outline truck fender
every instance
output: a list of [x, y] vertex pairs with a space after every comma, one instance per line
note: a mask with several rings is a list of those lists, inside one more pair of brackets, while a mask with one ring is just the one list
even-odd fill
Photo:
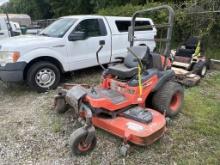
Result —
[[50, 57], [58, 61], [61, 65], [64, 72], [69, 70], [68, 65], [68, 58], [62, 58], [63, 56], [62, 54], [54, 50], [46, 48], [39, 48], [41, 49], [36, 49], [31, 51], [27, 53], [20, 57], [19, 61], [26, 61], [24, 62], [29, 63], [34, 60], [40, 58], [46, 57]]

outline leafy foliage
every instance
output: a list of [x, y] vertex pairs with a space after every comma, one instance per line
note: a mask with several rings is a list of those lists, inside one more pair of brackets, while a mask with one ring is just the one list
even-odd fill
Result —
[[[9, 13], [29, 14], [33, 19], [46, 18], [48, 18], [52, 16], [52, 13], [50, 11], [51, 7], [48, 2], [47, 0], [11, 0], [9, 4], [7, 5], [7, 9]], [[6, 10], [6, 7], [5, 8]]]
[[[214, 57], [220, 59], [220, 55], [213, 55], [211, 49], [220, 50], [219, 40], [220, 42], [220, 28], [219, 17], [220, 13], [206, 13], [196, 14], [195, 12], [213, 11], [213, 4], [215, 10], [220, 8], [220, 2], [216, 3], [216, 1], [211, 2], [206, 0], [202, 0], [197, 6], [189, 6], [191, 7], [185, 6], [177, 7], [177, 4], [172, 3], [168, 4], [174, 7], [175, 11], [175, 19], [173, 37], [173, 45], [177, 46], [179, 42], [180, 43], [186, 40], [190, 36], [194, 35], [195, 36], [200, 36], [204, 38], [205, 44], [208, 51], [210, 57]], [[99, 10], [98, 14], [103, 15], [126, 16], [130, 16], [137, 10], [138, 10], [155, 6], [162, 4], [157, 2], [158, 3], [149, 3], [145, 5], [136, 5], [129, 4], [122, 6], [104, 8]], [[165, 12], [158, 12], [160, 13], [148, 15], [145, 17], [149, 17], [153, 19], [154, 23], [161, 23], [165, 22], [166, 14]], [[158, 30], [159, 33], [162, 32], [159, 28]], [[160, 34], [159, 35], [160, 38]]]
[[51, 5], [53, 9], [54, 15], [56, 17], [67, 15], [74, 14], [89, 14], [93, 12], [93, 5], [91, 1], [89, 0], [88, 1], [82, 0], [67, 0], [59, 1], [49, 0], [50, 4]]

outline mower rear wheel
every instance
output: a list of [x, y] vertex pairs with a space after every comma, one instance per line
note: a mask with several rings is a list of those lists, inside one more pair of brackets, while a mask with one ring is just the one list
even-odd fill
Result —
[[203, 61], [200, 61], [193, 66], [193, 71], [198, 75], [202, 77], [205, 77], [206, 74], [208, 69], [207, 62]]
[[86, 144], [85, 141], [88, 133], [84, 128], [80, 128], [78, 129], [71, 134], [70, 139], [70, 144], [71, 150], [73, 155], [76, 155], [85, 154], [91, 151], [95, 148], [97, 141], [96, 137], [94, 135], [94, 139], [93, 137], [91, 144]]
[[173, 117], [175, 116], [181, 111], [183, 103], [184, 95], [184, 90], [182, 86], [179, 83], [175, 82], [169, 81], [159, 89], [153, 96], [152, 103], [154, 108], [160, 112], [162, 113], [166, 113], [166, 116], [169, 117]]

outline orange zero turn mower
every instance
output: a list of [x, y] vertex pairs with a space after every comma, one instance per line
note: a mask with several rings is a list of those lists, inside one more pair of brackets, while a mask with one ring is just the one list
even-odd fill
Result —
[[[179, 83], [175, 82], [175, 74], [171, 69], [169, 58], [170, 50], [170, 42], [172, 33], [174, 18], [174, 11], [170, 6], [164, 5], [157, 7], [138, 11], [133, 15], [129, 32], [129, 37], [130, 45], [127, 56], [119, 58], [117, 63], [112, 64], [106, 69], [99, 61], [99, 53], [105, 44], [104, 40], [100, 41], [100, 47], [96, 54], [97, 61], [103, 69], [102, 82], [94, 88], [84, 84], [66, 84], [58, 90], [58, 94], [55, 98], [55, 110], [60, 113], [64, 112], [69, 108], [73, 109], [75, 114], [77, 114], [83, 126], [74, 131], [70, 137], [70, 147], [73, 154], [78, 155], [86, 153], [94, 149], [97, 141], [96, 139], [95, 128], [99, 128], [123, 139], [123, 143], [120, 149], [121, 154], [126, 155], [129, 147], [129, 142], [141, 146], [145, 146], [151, 144], [163, 136], [166, 130], [166, 117], [174, 117], [181, 111], [184, 97], [184, 92], [183, 88]], [[138, 15], [147, 12], [151, 12], [157, 10], [168, 10], [169, 16], [167, 25], [167, 37], [160, 40], [166, 42], [166, 49], [162, 55], [150, 52], [148, 46], [134, 46], [134, 42], [142, 40], [135, 37], [135, 21]]]

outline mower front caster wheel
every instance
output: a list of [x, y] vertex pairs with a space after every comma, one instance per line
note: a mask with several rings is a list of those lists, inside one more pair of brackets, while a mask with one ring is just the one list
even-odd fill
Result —
[[85, 128], [80, 128], [78, 129], [71, 134], [70, 139], [70, 144], [71, 150], [73, 155], [80, 155], [85, 154], [91, 151], [95, 148], [97, 141], [96, 137], [94, 135], [93, 139], [92, 139], [90, 144], [86, 144], [85, 140], [86, 140], [88, 133]]

